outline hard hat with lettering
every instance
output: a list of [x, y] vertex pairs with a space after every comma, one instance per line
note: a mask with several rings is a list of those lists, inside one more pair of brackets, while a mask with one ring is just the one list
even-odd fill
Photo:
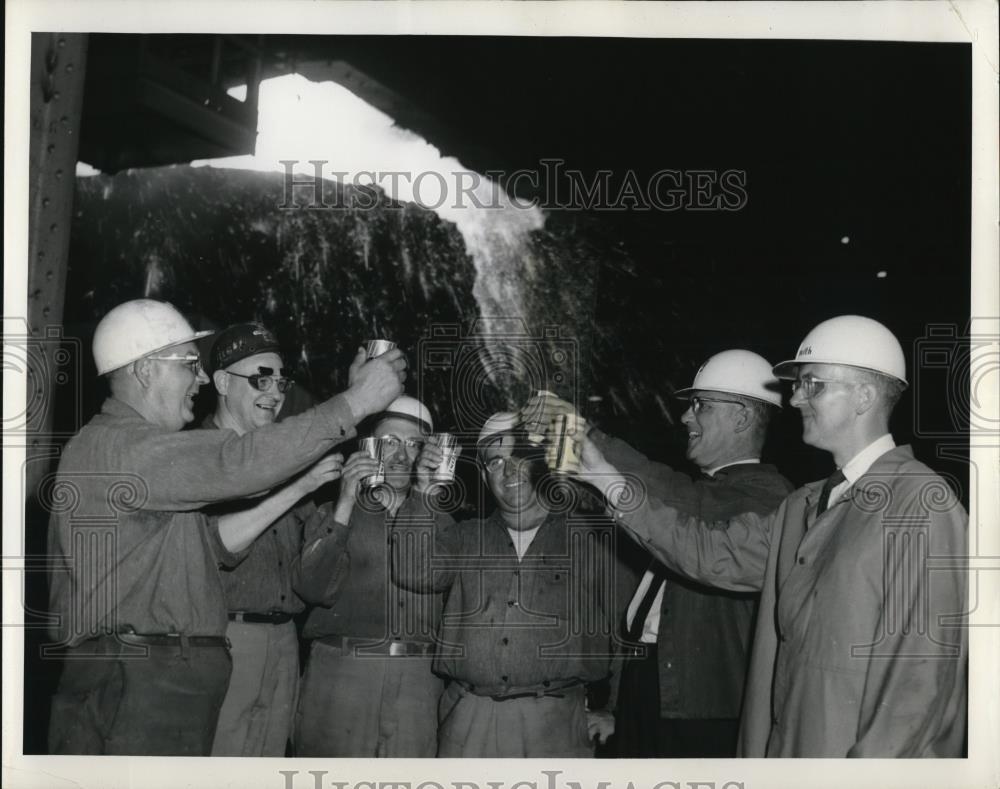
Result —
[[795, 379], [799, 365], [809, 363], [843, 365], [869, 370], [894, 378], [906, 385], [905, 357], [899, 341], [884, 325], [870, 318], [854, 315], [843, 315], [822, 322], [809, 332], [800, 345], [794, 359], [782, 362], [775, 366], [773, 372], [778, 378]]
[[414, 422], [420, 426], [424, 434], [433, 434], [433, 421], [429, 411], [419, 400], [406, 395], [402, 395], [394, 400], [387, 408], [376, 417], [375, 422], [390, 418], [401, 418]]
[[710, 357], [699, 369], [691, 386], [676, 392], [676, 397], [688, 397], [696, 391], [707, 391], [738, 395], [755, 399], [780, 407], [782, 399], [778, 381], [772, 372], [772, 365], [760, 355], [746, 350], [735, 349], [723, 351]]
[[139, 299], [126, 302], [115, 307], [103, 317], [96, 327], [92, 348], [98, 374], [103, 375], [148, 355], [164, 350], [172, 346], [191, 341], [210, 335], [213, 331], [195, 331], [184, 316], [169, 303], [146, 299]]

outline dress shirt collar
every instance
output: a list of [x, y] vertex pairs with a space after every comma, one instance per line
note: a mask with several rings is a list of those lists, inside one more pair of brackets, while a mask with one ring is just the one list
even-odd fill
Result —
[[886, 433], [867, 446], [846, 463], [842, 469], [847, 484], [852, 485], [869, 470], [876, 460], [896, 447], [892, 434]]

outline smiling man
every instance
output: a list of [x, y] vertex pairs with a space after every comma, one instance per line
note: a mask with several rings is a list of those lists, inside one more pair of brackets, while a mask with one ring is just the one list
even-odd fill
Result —
[[565, 507], [571, 497], [546, 497], [548, 471], [542, 449], [528, 445], [513, 413], [497, 413], [485, 422], [476, 447], [482, 477], [497, 506], [490, 516], [456, 523], [438, 507], [430, 474], [442, 457], [436, 447], [428, 445], [417, 464], [418, 486], [424, 495], [411, 499], [393, 524], [393, 577], [402, 587], [445, 594], [447, 603], [433, 670], [450, 681], [440, 702], [437, 756], [485, 758], [564, 758], [593, 756], [593, 736], [603, 741], [613, 727], [608, 713], [586, 711], [586, 684], [607, 677], [610, 654], [610, 601], [612, 566], [609, 529], [595, 524], [592, 516], [579, 519]]
[[[207, 511], [217, 518], [222, 543], [232, 551], [249, 551], [236, 566], [220, 568], [229, 619], [226, 635], [230, 642], [233, 670], [217, 726], [211, 754], [221, 756], [285, 756], [298, 696], [299, 674], [298, 637], [292, 616], [305, 609], [305, 603], [319, 603], [335, 593], [346, 569], [344, 546], [348, 531], [337, 523], [328, 504], [318, 509], [308, 496], [318, 487], [339, 477], [343, 462], [342, 454], [327, 455], [308, 471], [262, 500], [243, 500], [214, 506]], [[216, 337], [210, 356], [212, 379], [218, 395], [216, 412], [206, 419], [203, 428], [231, 430], [242, 436], [274, 423], [294, 382], [283, 361], [278, 340], [270, 330], [257, 323], [241, 323], [227, 328]]]
[[48, 655], [62, 660], [62, 675], [51, 705], [49, 751], [58, 754], [208, 755], [232, 668], [226, 640], [227, 612], [218, 566], [237, 563], [242, 556], [220, 538], [218, 524], [200, 509], [212, 503], [260, 495], [312, 465], [355, 432], [355, 425], [369, 414], [377, 412], [400, 393], [406, 364], [398, 350], [367, 362], [362, 348], [349, 369], [349, 389], [294, 418], [243, 434], [231, 429], [181, 431], [193, 419], [192, 404], [199, 387], [208, 382], [194, 340], [212, 332], [196, 332], [171, 304], [141, 298], [115, 307], [97, 325], [92, 345], [97, 372], [108, 380], [110, 395], [100, 410], [65, 447], [50, 489], [49, 555], [53, 565], [50, 588], [54, 641]]
[[[666, 758], [728, 757], [735, 756], [739, 716], [749, 655], [757, 595], [710, 588], [672, 572], [652, 558], [626, 609], [623, 624], [624, 658], [616, 689], [614, 754], [621, 757]], [[696, 477], [650, 460], [623, 442], [592, 428], [590, 436], [613, 466], [640, 479], [647, 490], [683, 511], [712, 521], [748, 511], [767, 514], [794, 488], [771, 464], [760, 463], [771, 414], [782, 406], [779, 383], [766, 359], [748, 350], [726, 350], [711, 357], [699, 368], [691, 387], [676, 393], [689, 404], [680, 419], [687, 434], [686, 457], [701, 471]], [[547, 397], [528, 404], [544, 416], [570, 405]]]
[[335, 528], [347, 533], [345, 548], [349, 569], [338, 593], [311, 610], [303, 629], [303, 637], [312, 640], [300, 701], [296, 730], [296, 755], [319, 757], [431, 757], [436, 753], [436, 711], [443, 684], [431, 671], [430, 664], [442, 606], [441, 594], [408, 591], [391, 581], [388, 537], [391, 522], [411, 494], [414, 465], [434, 425], [428, 409], [414, 398], [402, 395], [375, 418], [371, 433], [381, 445], [384, 482], [373, 487], [362, 482], [379, 471], [380, 463], [361, 450], [351, 455], [344, 466], [340, 492], [334, 513]]
[[961, 757], [966, 720], [967, 630], [961, 619], [966, 612], [967, 515], [944, 480], [914, 457], [909, 447], [897, 447], [888, 429], [890, 414], [906, 386], [904, 354], [898, 341], [882, 324], [853, 314], [821, 322], [802, 342], [794, 359], [775, 366], [775, 375], [792, 380], [792, 405], [802, 412], [804, 442], [830, 452], [837, 469], [829, 478], [799, 488], [767, 516], [750, 512], [718, 519], [689, 514], [652, 490], [645, 495], [589, 440], [584, 440], [582, 477], [603, 492], [620, 525], [667, 566], [701, 583], [735, 591], [762, 591], [741, 725], [741, 755], [755, 757]]

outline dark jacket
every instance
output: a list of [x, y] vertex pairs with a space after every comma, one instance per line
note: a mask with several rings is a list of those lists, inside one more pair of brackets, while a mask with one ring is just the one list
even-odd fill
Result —
[[[739, 718], [749, 660], [752, 631], [758, 595], [708, 587], [667, 569], [657, 641], [661, 716], [667, 718]], [[686, 513], [711, 522], [747, 512], [763, 514], [773, 511], [794, 487], [770, 464], [739, 464], [721, 469], [713, 478], [703, 475], [693, 478], [663, 464], [652, 462], [623, 442], [595, 432], [592, 436], [606, 458], [621, 471], [638, 476], [650, 494]], [[654, 558], [652, 568], [663, 567]]]

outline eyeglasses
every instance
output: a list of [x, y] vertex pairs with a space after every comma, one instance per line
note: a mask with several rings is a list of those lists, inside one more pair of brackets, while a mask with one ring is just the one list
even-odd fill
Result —
[[150, 359], [161, 361], [179, 361], [189, 368], [196, 377], [203, 371], [200, 355], [195, 353], [189, 353], [185, 354], [180, 354], [149, 356]]
[[252, 387], [261, 392], [267, 392], [271, 387], [272, 383], [276, 384], [277, 388], [280, 393], [284, 393], [290, 389], [294, 384], [294, 380], [287, 375], [288, 371], [286, 368], [279, 369], [280, 377], [275, 376], [272, 368], [264, 367], [258, 367], [259, 373], [250, 375], [244, 375], [228, 371], [227, 374], [246, 379]]
[[854, 382], [837, 379], [828, 379], [815, 377], [810, 374], [806, 375], [791, 381], [791, 390], [793, 395], [800, 389], [807, 400], [812, 399], [821, 393], [824, 389], [826, 384], [838, 384], [850, 385]]
[[742, 408], [746, 408], [746, 404], [737, 401], [700, 396], [694, 396], [689, 398], [690, 408], [694, 414], [698, 414], [707, 408], [710, 410], [711, 406], [706, 406], [707, 403], [718, 403], [739, 405]]
[[506, 467], [509, 463], [513, 463], [516, 459], [512, 456], [495, 456], [487, 460], [483, 460], [483, 465], [489, 475], [496, 474]]
[[401, 439], [400, 437], [390, 434], [378, 437], [383, 449], [383, 455], [390, 455], [396, 453], [401, 446], [403, 446], [407, 455], [413, 457], [419, 454], [423, 447], [425, 442], [422, 440], [411, 438]]

